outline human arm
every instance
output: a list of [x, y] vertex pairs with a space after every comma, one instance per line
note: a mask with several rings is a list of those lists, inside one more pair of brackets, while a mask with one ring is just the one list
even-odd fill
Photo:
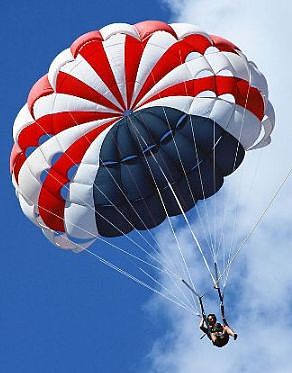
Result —
[[202, 318], [199, 325], [200, 328], [204, 333], [209, 334], [209, 331], [206, 325], [204, 318]]
[[229, 335], [233, 337], [235, 341], [237, 339], [237, 335], [230, 327], [225, 325], [224, 328], [224, 329], [227, 333]]

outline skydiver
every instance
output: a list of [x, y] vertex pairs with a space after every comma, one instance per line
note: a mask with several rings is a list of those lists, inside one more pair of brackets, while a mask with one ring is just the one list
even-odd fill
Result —
[[202, 318], [199, 327], [208, 337], [212, 342], [214, 346], [221, 347], [225, 346], [229, 341], [229, 336], [232, 336], [236, 341], [237, 335], [229, 326], [225, 317], [224, 304], [223, 295], [221, 291], [220, 286], [216, 283], [214, 287], [218, 292], [218, 295], [220, 300], [220, 304], [221, 314], [223, 325], [218, 322], [215, 314], [209, 314], [207, 317], [205, 312], [203, 302], [202, 300], [203, 296], [199, 296], [195, 290], [183, 278], [182, 281], [198, 298], [201, 310]]
[[221, 315], [223, 324], [217, 322], [216, 314], [210, 314], [206, 317], [204, 306], [202, 301], [202, 297], [199, 297], [200, 304], [202, 317], [200, 324], [200, 328], [208, 337], [212, 342], [214, 346], [221, 347], [225, 346], [229, 341], [229, 336], [232, 336], [236, 341], [237, 335], [229, 326], [225, 317], [224, 303], [223, 298], [220, 287], [216, 284], [215, 288], [218, 292], [220, 303]]
[[221, 347], [225, 346], [229, 341], [229, 336], [232, 336], [235, 340], [237, 339], [237, 335], [228, 325], [224, 317], [223, 320], [223, 325], [218, 322], [216, 317], [215, 314], [209, 314], [206, 318], [206, 316], [204, 313], [200, 323], [200, 328], [208, 337], [212, 342], [214, 346]]

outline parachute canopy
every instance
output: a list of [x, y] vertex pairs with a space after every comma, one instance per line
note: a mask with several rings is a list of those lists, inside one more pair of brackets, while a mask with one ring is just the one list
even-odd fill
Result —
[[274, 112], [269, 100], [266, 79], [235, 45], [221, 37], [210, 35], [190, 24], [175, 23], [170, 25], [157, 21], [146, 21], [133, 25], [121, 23], [108, 25], [98, 31], [92, 31], [78, 38], [70, 47], [59, 54], [51, 64], [48, 74], [42, 77], [31, 89], [26, 103], [16, 118], [13, 131], [15, 143], [11, 155], [11, 173], [22, 210], [28, 218], [41, 228], [47, 237], [58, 246], [70, 249], [86, 248], [97, 238], [103, 236], [110, 237], [125, 234], [134, 229], [142, 230], [158, 226], [167, 215], [174, 216], [192, 208], [197, 201], [211, 196], [219, 190], [225, 177], [235, 171], [243, 160], [246, 150], [268, 145], [274, 125]]

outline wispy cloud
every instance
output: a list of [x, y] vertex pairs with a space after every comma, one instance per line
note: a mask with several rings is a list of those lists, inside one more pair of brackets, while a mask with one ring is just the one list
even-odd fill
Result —
[[[162, 338], [156, 341], [149, 356], [149, 371], [157, 373], [178, 373], [205, 372], [215, 369], [223, 373], [236, 372], [248, 372], [287, 373], [291, 371], [289, 356], [291, 349], [290, 335], [292, 328], [290, 318], [292, 306], [292, 235], [291, 231], [292, 215], [292, 199], [291, 194], [292, 180], [288, 180], [264, 220], [241, 253], [231, 273], [232, 278], [226, 294], [227, 310], [233, 325], [239, 332], [239, 341], [229, 343], [224, 349], [216, 349], [205, 339], [199, 340], [198, 320], [186, 312], [182, 312], [173, 307], [167, 306], [156, 297], [152, 299], [149, 308], [162, 311], [170, 320], [171, 327]], [[173, 21], [187, 22], [197, 24], [208, 32], [221, 35], [232, 41], [242, 49], [250, 59], [255, 61], [268, 80], [271, 100], [275, 108], [277, 121], [271, 145], [263, 150], [250, 152], [237, 175], [229, 177], [222, 193], [223, 203], [227, 212], [224, 231], [230, 241], [232, 223], [236, 221], [238, 234], [248, 231], [270, 200], [277, 187], [292, 166], [292, 135], [289, 98], [291, 94], [292, 78], [289, 72], [292, 56], [289, 40], [292, 6], [281, 0], [276, 2], [241, 0], [232, 3], [228, 1], [195, 0], [169, 0], [165, 1], [173, 12]], [[188, 260], [192, 262], [191, 255], [194, 245], [183, 228], [178, 232]], [[162, 247], [167, 244], [168, 251], [175, 247], [175, 242], [171, 241], [166, 230], [157, 235]], [[199, 277], [205, 272], [198, 273], [198, 266], [193, 265], [191, 269], [193, 275]], [[199, 233], [202, 229], [193, 223], [194, 230]], [[172, 286], [167, 278], [162, 278], [165, 284]], [[223, 245], [228, 246], [230, 242], [226, 241]], [[220, 227], [219, 221], [214, 226]]]

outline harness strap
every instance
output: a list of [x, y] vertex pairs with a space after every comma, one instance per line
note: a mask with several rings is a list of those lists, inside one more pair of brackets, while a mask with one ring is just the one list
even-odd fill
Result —
[[209, 337], [211, 333], [209, 323], [208, 325], [206, 314], [204, 308], [203, 302], [202, 300], [203, 296], [200, 296], [193, 288], [193, 287], [188, 284], [188, 282], [183, 279], [182, 278], [182, 282], [188, 287], [190, 291], [192, 291], [194, 295], [198, 298], [201, 310], [201, 314], [205, 324], [207, 324], [206, 325], [208, 332], [203, 334], [200, 338], [200, 339], [204, 338], [205, 335], [209, 335]]
[[224, 325], [227, 326], [228, 326], [228, 323], [225, 317], [224, 301], [223, 294], [222, 294], [219, 282], [219, 275], [217, 263], [214, 263], [216, 280], [216, 283], [214, 287], [217, 290], [220, 301], [220, 307], [222, 320]]

